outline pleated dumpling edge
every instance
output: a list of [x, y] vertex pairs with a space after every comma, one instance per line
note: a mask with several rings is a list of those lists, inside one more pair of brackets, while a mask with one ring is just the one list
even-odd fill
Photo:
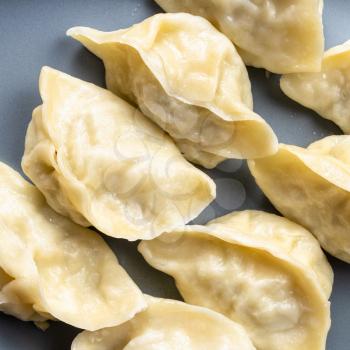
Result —
[[272, 129], [262, 117], [252, 111], [252, 102], [251, 87], [247, 71], [233, 44], [206, 20], [200, 17], [182, 13], [180, 14], [157, 14], [129, 28], [110, 32], [104, 32], [84, 27], [71, 28], [67, 33], [85, 46], [93, 53], [103, 60], [106, 70], [106, 82], [108, 89], [139, 106], [142, 112], [167, 132], [175, 141], [187, 159], [208, 168], [212, 168], [226, 158], [254, 159], [275, 153], [277, 149], [277, 139]]
[[316, 72], [320, 70], [324, 47], [324, 39], [322, 18], [323, 6], [323, 0], [295, 0], [288, 2], [277, 0], [263, 0], [258, 2], [250, 0], [245, 1], [237, 0], [155, 0], [166, 12], [186, 12], [205, 17], [233, 41], [246, 64], [259, 68], [263, 68], [274, 73], [281, 74], [304, 72]]
[[210, 222], [205, 226], [189, 225], [164, 234], [151, 241], [140, 242], [139, 250], [149, 264], [173, 277], [180, 292], [186, 302], [206, 307], [222, 313], [245, 328], [257, 348], [263, 350], [310, 350], [324, 350], [330, 325], [330, 304], [328, 300], [332, 287], [333, 279], [333, 272], [319, 244], [310, 232], [282, 217], [267, 213], [254, 211], [244, 211], [226, 215]]
[[279, 144], [279, 150], [275, 155], [261, 159], [248, 162], [249, 168], [258, 185], [278, 211], [293, 221], [300, 224], [312, 232], [326, 251], [344, 261], [350, 263], [350, 232], [349, 228], [350, 188], [350, 135], [332, 135], [324, 138], [313, 143], [306, 148], [291, 145]]
[[319, 72], [309, 73], [308, 72], [282, 75], [280, 82], [280, 86], [282, 90], [288, 97], [304, 106], [313, 110], [324, 118], [332, 121], [338, 125], [344, 133], [350, 134], [350, 97], [349, 93], [350, 75], [350, 40], [342, 44], [334, 47], [325, 52], [322, 63], [322, 67]]
[[51, 209], [38, 189], [28, 182], [18, 173], [0, 161], [0, 235], [1, 239], [0, 252], [0, 310], [25, 321], [39, 322], [39, 327], [47, 320], [59, 320], [76, 327], [92, 331], [121, 324], [132, 318], [147, 306], [142, 293], [120, 264], [112, 251], [98, 233], [75, 224], [68, 219], [58, 214]]
[[163, 299], [146, 296], [148, 303], [148, 308], [123, 325], [94, 332], [82, 332], [73, 341], [71, 350], [105, 350], [110, 349], [151, 350], [155, 349], [164, 350], [171, 350], [175, 349], [188, 350], [256, 350], [242, 326], [211, 310], [175, 300]]
[[77, 223], [86, 226], [92, 225], [107, 235], [132, 240], [153, 238], [164, 231], [192, 220], [215, 198], [215, 183], [203, 172], [196, 168], [185, 160], [170, 138], [152, 122], [146, 118], [136, 109], [109, 91], [45, 66], [40, 75], [40, 90], [43, 100], [43, 105], [35, 109], [26, 136], [25, 152], [22, 161], [23, 170], [42, 192], [51, 206], [62, 215], [68, 216]]

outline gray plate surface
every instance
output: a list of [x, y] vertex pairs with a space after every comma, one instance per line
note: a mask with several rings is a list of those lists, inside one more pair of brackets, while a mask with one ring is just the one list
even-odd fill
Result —
[[[72, 26], [79, 25], [91, 26], [104, 30], [112, 30], [122, 28], [137, 22], [161, 10], [150, 0], [57, 0], [53, 1], [37, 0], [0, 0], [0, 160], [20, 171], [20, 162], [23, 150], [25, 132], [34, 107], [41, 103], [37, 86], [40, 68], [44, 65], [48, 65], [88, 81], [104, 87], [104, 72], [102, 63], [73, 40], [65, 36], [65, 31]], [[278, 88], [278, 76], [267, 77], [264, 70], [249, 69], [253, 87], [255, 110], [264, 117], [273, 127], [281, 142], [290, 143], [305, 146], [311, 142], [327, 135], [342, 133], [335, 125], [319, 117], [314, 113], [289, 100]], [[197, 219], [195, 223], [204, 223], [214, 216], [219, 216], [233, 210], [250, 209], [274, 210], [257, 187], [242, 161], [227, 161], [214, 170], [208, 172], [216, 181], [218, 188], [218, 200]], [[62, 350], [69, 349], [72, 340], [78, 330], [54, 321], [46, 332], [39, 331], [32, 323], [21, 322], [12, 317], [0, 313], [0, 350]], [[152, 295], [170, 298], [180, 298], [172, 279], [148, 266], [137, 252], [135, 243], [105, 238], [117, 254], [121, 262], [143, 291]], [[349, 301], [350, 279], [350, 266], [330, 257], [335, 273], [335, 283], [332, 298], [332, 327], [329, 335], [327, 350], [350, 350], [350, 312]], [[350, 0], [326, 0], [324, 16], [326, 43], [327, 48], [343, 42], [350, 38]]]

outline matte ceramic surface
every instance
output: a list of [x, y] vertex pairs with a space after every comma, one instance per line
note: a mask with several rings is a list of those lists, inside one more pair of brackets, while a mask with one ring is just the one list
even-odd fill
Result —
[[[32, 109], [40, 103], [38, 88], [38, 75], [42, 65], [48, 65], [83, 79], [104, 86], [104, 73], [102, 63], [73, 40], [65, 36], [65, 31], [72, 26], [79, 25], [91, 26], [104, 30], [111, 30], [127, 27], [161, 10], [150, 0], [49, 0], [0, 0], [0, 160], [19, 170], [26, 128], [31, 116]], [[340, 134], [340, 130], [333, 124], [319, 117], [314, 113], [293, 102], [283, 95], [278, 86], [278, 76], [268, 75], [264, 70], [250, 69], [249, 73], [252, 81], [256, 111], [265, 117], [272, 126], [282, 142], [295, 144], [304, 146], [315, 140], [330, 134]], [[208, 173], [215, 178], [218, 188], [218, 197], [215, 203], [196, 219], [196, 223], [203, 223], [215, 216], [221, 215], [233, 210], [252, 208], [274, 211], [272, 207], [256, 186], [243, 161], [228, 161]], [[14, 318], [0, 313], [0, 350], [69, 350], [72, 339], [79, 330], [53, 321], [46, 332], [39, 331], [32, 323], [22, 322]], [[144, 292], [157, 296], [172, 298], [180, 298], [171, 279], [148, 266], [136, 250], [136, 244], [114, 239], [106, 239], [117, 254], [122, 263]], [[335, 283], [332, 298], [332, 327], [329, 335], [327, 350], [350, 350], [350, 337], [349, 327], [350, 321], [349, 293], [350, 287], [350, 266], [335, 259], [331, 258], [335, 273]], [[350, 0], [325, 0], [324, 22], [327, 48], [343, 42], [350, 38]]]

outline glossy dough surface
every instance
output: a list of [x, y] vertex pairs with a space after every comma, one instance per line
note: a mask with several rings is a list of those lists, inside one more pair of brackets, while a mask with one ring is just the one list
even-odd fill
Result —
[[321, 116], [334, 122], [346, 133], [350, 134], [350, 41], [326, 51], [324, 58], [321, 71], [316, 73], [308, 73], [290, 74], [286, 75], [281, 78], [281, 88], [286, 95], [301, 104], [315, 111]]
[[235, 212], [213, 220], [206, 226], [220, 230], [234, 229], [240, 232], [250, 239], [268, 250], [279, 252], [295, 260], [309, 269], [315, 276], [324, 292], [326, 297], [329, 298], [331, 294], [333, 282], [333, 272], [317, 240], [305, 229], [301, 226], [283, 217], [265, 212], [252, 210]]
[[333, 277], [332, 271], [318, 243], [308, 231], [286, 219], [270, 214], [251, 211], [230, 214], [215, 220], [204, 226], [187, 226], [165, 234], [152, 241], [143, 241], [139, 247], [139, 251], [152, 266], [174, 277], [177, 285], [185, 301], [210, 308], [223, 314], [244, 326], [256, 347], [262, 350], [323, 350], [330, 323], [330, 313], [328, 299], [331, 289]]
[[320, 69], [324, 46], [324, 41], [322, 19], [323, 0], [200, 0], [155, 0], [163, 9], [169, 12], [187, 12], [205, 17], [233, 41], [246, 64], [265, 69], [275, 73], [313, 72]]
[[51, 206], [58, 212], [69, 217], [81, 225], [92, 225], [110, 236], [134, 240], [142, 238], [149, 239], [177, 226], [186, 223], [198, 215], [215, 197], [215, 184], [210, 178], [185, 160], [170, 138], [137, 110], [110, 92], [106, 90], [47, 67], [44, 67], [40, 77], [40, 91], [44, 104], [33, 111], [33, 117], [27, 132], [25, 150], [22, 165], [24, 171], [43, 193]]
[[329, 136], [310, 145], [307, 149], [295, 146], [281, 144], [279, 151], [276, 155], [261, 160], [249, 162], [249, 167], [259, 186], [278, 210], [285, 216], [309, 229], [317, 238], [325, 250], [338, 258], [350, 263], [350, 136]]
[[17, 172], [0, 162], [0, 240], [0, 310], [24, 320], [42, 322], [49, 319], [57, 319], [79, 328], [93, 330], [115, 326], [128, 320], [145, 307], [145, 302], [141, 292], [119, 264], [114, 254], [98, 234], [75, 224], [53, 211], [47, 204], [45, 199], [37, 189], [26, 181]]
[[103, 32], [83, 26], [69, 29], [68, 34], [76, 39], [104, 61], [106, 69], [107, 88], [134, 103], [138, 104], [142, 112], [171, 135], [187, 159], [209, 168], [215, 167], [218, 163], [226, 158], [255, 158], [274, 153], [276, 149], [276, 137], [271, 129], [263, 119], [252, 111], [252, 99], [250, 81], [245, 67], [231, 42], [219, 32], [205, 19], [187, 14], [158, 14], [128, 29], [111, 32]]
[[192, 306], [178, 301], [152, 298], [148, 298], [149, 304], [148, 308], [137, 315], [130, 321], [119, 326], [94, 332], [84, 332], [78, 335], [72, 345], [72, 350], [195, 350], [251, 350], [255, 349], [243, 328], [221, 315], [210, 310], [196, 306]]

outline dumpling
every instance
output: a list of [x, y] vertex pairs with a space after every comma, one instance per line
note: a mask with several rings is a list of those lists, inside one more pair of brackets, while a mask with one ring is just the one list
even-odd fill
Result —
[[276, 208], [285, 216], [309, 229], [317, 238], [324, 249], [338, 258], [350, 263], [350, 136], [329, 136], [312, 144], [306, 149], [295, 146], [281, 144], [276, 155], [248, 163], [250, 170], [258, 185]]
[[350, 133], [350, 41], [326, 51], [324, 58], [321, 71], [316, 73], [310, 73], [288, 74], [281, 78], [281, 88], [287, 96], [301, 104], [315, 111], [323, 117], [334, 122], [346, 133]]
[[210, 310], [196, 306], [188, 305], [182, 302], [148, 297], [148, 308], [133, 319], [123, 325], [94, 332], [81, 332], [73, 342], [71, 350], [188, 350], [251, 350], [255, 349], [246, 333], [242, 327], [219, 314]]
[[92, 225], [107, 235], [130, 240], [149, 239], [193, 219], [215, 198], [215, 184], [210, 178], [185, 160], [170, 138], [155, 125], [134, 108], [107, 90], [47, 67], [42, 70], [40, 77], [40, 91], [44, 104], [35, 109], [27, 133], [22, 167], [25, 173], [44, 194], [49, 204], [59, 213], [68, 216], [75, 222], [85, 226]]
[[325, 349], [326, 336], [330, 325], [330, 314], [328, 298], [331, 291], [333, 276], [332, 271], [317, 241], [308, 231], [284, 218], [262, 212], [247, 211], [230, 214], [212, 221], [205, 226], [186, 226], [164, 234], [154, 240], [140, 243], [139, 250], [150, 265], [174, 277], [177, 285], [186, 302], [210, 308], [221, 313], [244, 326], [257, 349], [262, 350], [318, 350]]
[[37, 189], [26, 181], [16, 172], [1, 162], [0, 164], [0, 310], [25, 321], [35, 321], [40, 323], [52, 319], [57, 319], [79, 328], [93, 331], [99, 329], [118, 325], [130, 319], [147, 306], [141, 292], [118, 262], [112, 251], [97, 233], [77, 225], [53, 211], [47, 204], [45, 199]]
[[319, 71], [324, 49], [324, 40], [322, 18], [323, 0], [214, 0], [155, 0], [163, 9], [169, 12], [187, 12], [205, 17], [233, 41], [246, 64], [260, 68], [264, 68], [272, 72], [281, 74], [290, 73]]
[[288, 255], [295, 260], [308, 268], [309, 272], [313, 272], [328, 300], [331, 294], [333, 282], [333, 272], [317, 240], [313, 237], [311, 233], [301, 226], [283, 217], [262, 211], [250, 210], [230, 213], [229, 214], [211, 221], [207, 226], [211, 227], [237, 230], [264, 246], [268, 246], [272, 249]]
[[68, 34], [79, 41], [95, 54], [102, 59], [105, 65], [107, 86], [110, 90], [132, 102], [138, 104], [142, 112], [171, 135], [187, 159], [208, 168], [212, 168], [226, 158], [251, 158], [262, 157], [276, 152], [277, 140], [272, 130], [263, 119], [252, 111], [252, 98], [250, 81], [245, 67], [231, 42], [219, 32], [205, 19], [187, 14], [158, 14], [128, 29], [111, 32], [103, 32], [90, 28], [78, 27], [69, 29]]

